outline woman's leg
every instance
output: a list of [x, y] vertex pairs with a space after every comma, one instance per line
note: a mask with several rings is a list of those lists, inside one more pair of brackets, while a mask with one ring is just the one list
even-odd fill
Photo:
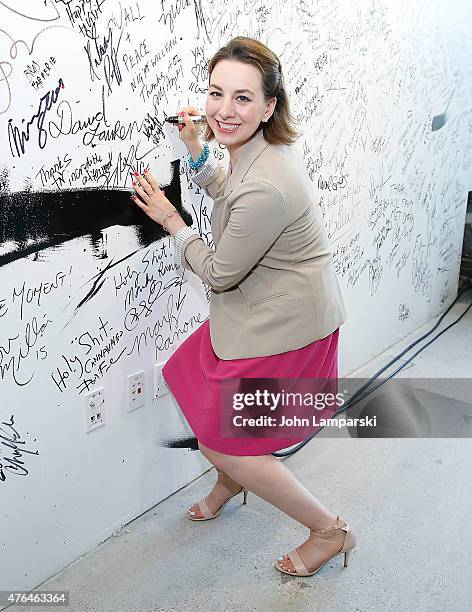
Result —
[[[200, 450], [211, 463], [227, 474], [235, 481], [310, 529], [318, 529], [332, 525], [336, 522], [336, 516], [327, 510], [296, 478], [281, 461], [272, 455], [252, 456], [230, 456], [212, 450], [199, 443]], [[308, 569], [315, 567], [324, 560], [320, 555], [324, 554], [325, 558], [338, 551], [342, 546], [345, 534], [340, 530], [336, 532], [338, 537], [333, 537], [332, 551], [325, 547], [322, 551], [314, 551], [311, 545], [302, 544], [298, 549], [300, 556]], [[285, 556], [282, 564], [287, 569], [294, 569], [290, 560]]]
[[211, 463], [228, 474], [231, 478], [244, 487], [270, 503], [310, 529], [318, 529], [335, 523], [337, 517], [331, 513], [303, 486], [281, 461], [272, 455], [252, 456], [235, 456], [225, 455], [205, 447], [200, 443], [200, 450]]
[[[206, 503], [210, 512], [215, 513], [227, 499], [241, 490], [241, 485], [233, 480], [228, 474], [224, 473], [225, 474], [219, 474], [216, 482], [213, 488], [205, 498]], [[188, 509], [192, 514], [192, 518], [198, 519], [204, 517], [197, 501]], [[216, 467], [217, 471], [223, 471], [215, 465], [211, 459], [207, 457], [208, 460]], [[200, 445], [199, 441], [196, 442]]]

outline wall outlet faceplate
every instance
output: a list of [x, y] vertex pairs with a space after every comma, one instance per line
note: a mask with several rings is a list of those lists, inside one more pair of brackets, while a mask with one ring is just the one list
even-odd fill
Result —
[[130, 412], [134, 410], [145, 406], [145, 373], [146, 372], [142, 371], [129, 376], [128, 377], [128, 411]]
[[166, 362], [155, 363], [154, 370], [154, 399], [157, 399], [166, 395], [169, 394], [169, 389], [162, 373], [162, 370]]
[[85, 413], [85, 431], [89, 432], [105, 424], [105, 414], [104, 391], [102, 387], [86, 394], [84, 397]]

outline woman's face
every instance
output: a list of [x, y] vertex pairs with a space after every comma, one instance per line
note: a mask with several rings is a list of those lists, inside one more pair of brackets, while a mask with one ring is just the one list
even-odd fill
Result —
[[250, 140], [259, 126], [262, 120], [267, 120], [273, 113], [276, 102], [275, 96], [269, 102], [265, 102], [262, 86], [262, 77], [259, 71], [255, 66], [234, 60], [221, 60], [216, 65], [211, 73], [206, 108], [206, 114], [208, 125], [213, 131], [218, 142], [226, 146], [230, 153], [234, 153], [238, 148]]

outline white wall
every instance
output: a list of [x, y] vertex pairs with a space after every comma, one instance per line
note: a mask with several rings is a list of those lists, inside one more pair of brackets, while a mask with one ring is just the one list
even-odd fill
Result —
[[[210, 241], [208, 217], [212, 205], [188, 179], [185, 147], [163, 119], [188, 103], [205, 107], [205, 61], [233, 35], [256, 36], [276, 51], [282, 60], [293, 110], [304, 133], [297, 144], [315, 186], [333, 246], [336, 265], [350, 316], [341, 331], [341, 373], [347, 374], [450, 305], [456, 293], [467, 193], [471, 189], [472, 81], [470, 73], [472, 8], [467, 0], [399, 1], [314, 1], [152, 2], [17, 0], [15, 10], [0, 5], [0, 129], [2, 134], [0, 282], [0, 495], [2, 512], [0, 589], [30, 589], [108, 537], [114, 531], [202, 472], [207, 464], [199, 453], [165, 448], [161, 442], [189, 429], [172, 398], [152, 399], [153, 363], [167, 359], [176, 347], [208, 314], [207, 292], [198, 279], [173, 266], [171, 239], [144, 240], [137, 226], [121, 226], [123, 211], [91, 239], [96, 220], [114, 200], [101, 199], [90, 190], [101, 187], [118, 191], [130, 187], [129, 169], [149, 164], [163, 185], [171, 181], [173, 161], [180, 160], [180, 185], [174, 191]], [[94, 210], [86, 209], [77, 237], [52, 244], [49, 230], [66, 209], [65, 224], [80, 221], [58, 193], [81, 188], [91, 191]], [[106, 426], [85, 434], [83, 392], [86, 388], [104, 387]], [[147, 406], [127, 412], [127, 376], [139, 370], [146, 370]], [[28, 82], [27, 66], [43, 68], [47, 60], [51, 68], [37, 87]], [[12, 141], [13, 126], [25, 131], [30, 126], [23, 153]], [[444, 112], [450, 99], [444, 127], [432, 133], [432, 117]], [[111, 350], [95, 362], [87, 361], [106, 347]], [[98, 281], [97, 293], [78, 307]], [[144, 332], [148, 343], [135, 344]], [[94, 35], [103, 48], [95, 51]], [[45, 98], [61, 81], [64, 86]]]

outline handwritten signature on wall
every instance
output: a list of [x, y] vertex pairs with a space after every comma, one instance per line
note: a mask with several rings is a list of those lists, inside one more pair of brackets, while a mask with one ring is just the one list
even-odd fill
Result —
[[14, 414], [13, 413], [8, 421], [3, 421], [0, 426], [0, 482], [6, 482], [8, 474], [23, 476], [28, 475], [29, 471], [26, 465], [26, 458], [22, 455], [34, 455], [39, 456], [39, 450], [30, 450], [26, 445], [26, 441], [22, 437], [15, 426]]

